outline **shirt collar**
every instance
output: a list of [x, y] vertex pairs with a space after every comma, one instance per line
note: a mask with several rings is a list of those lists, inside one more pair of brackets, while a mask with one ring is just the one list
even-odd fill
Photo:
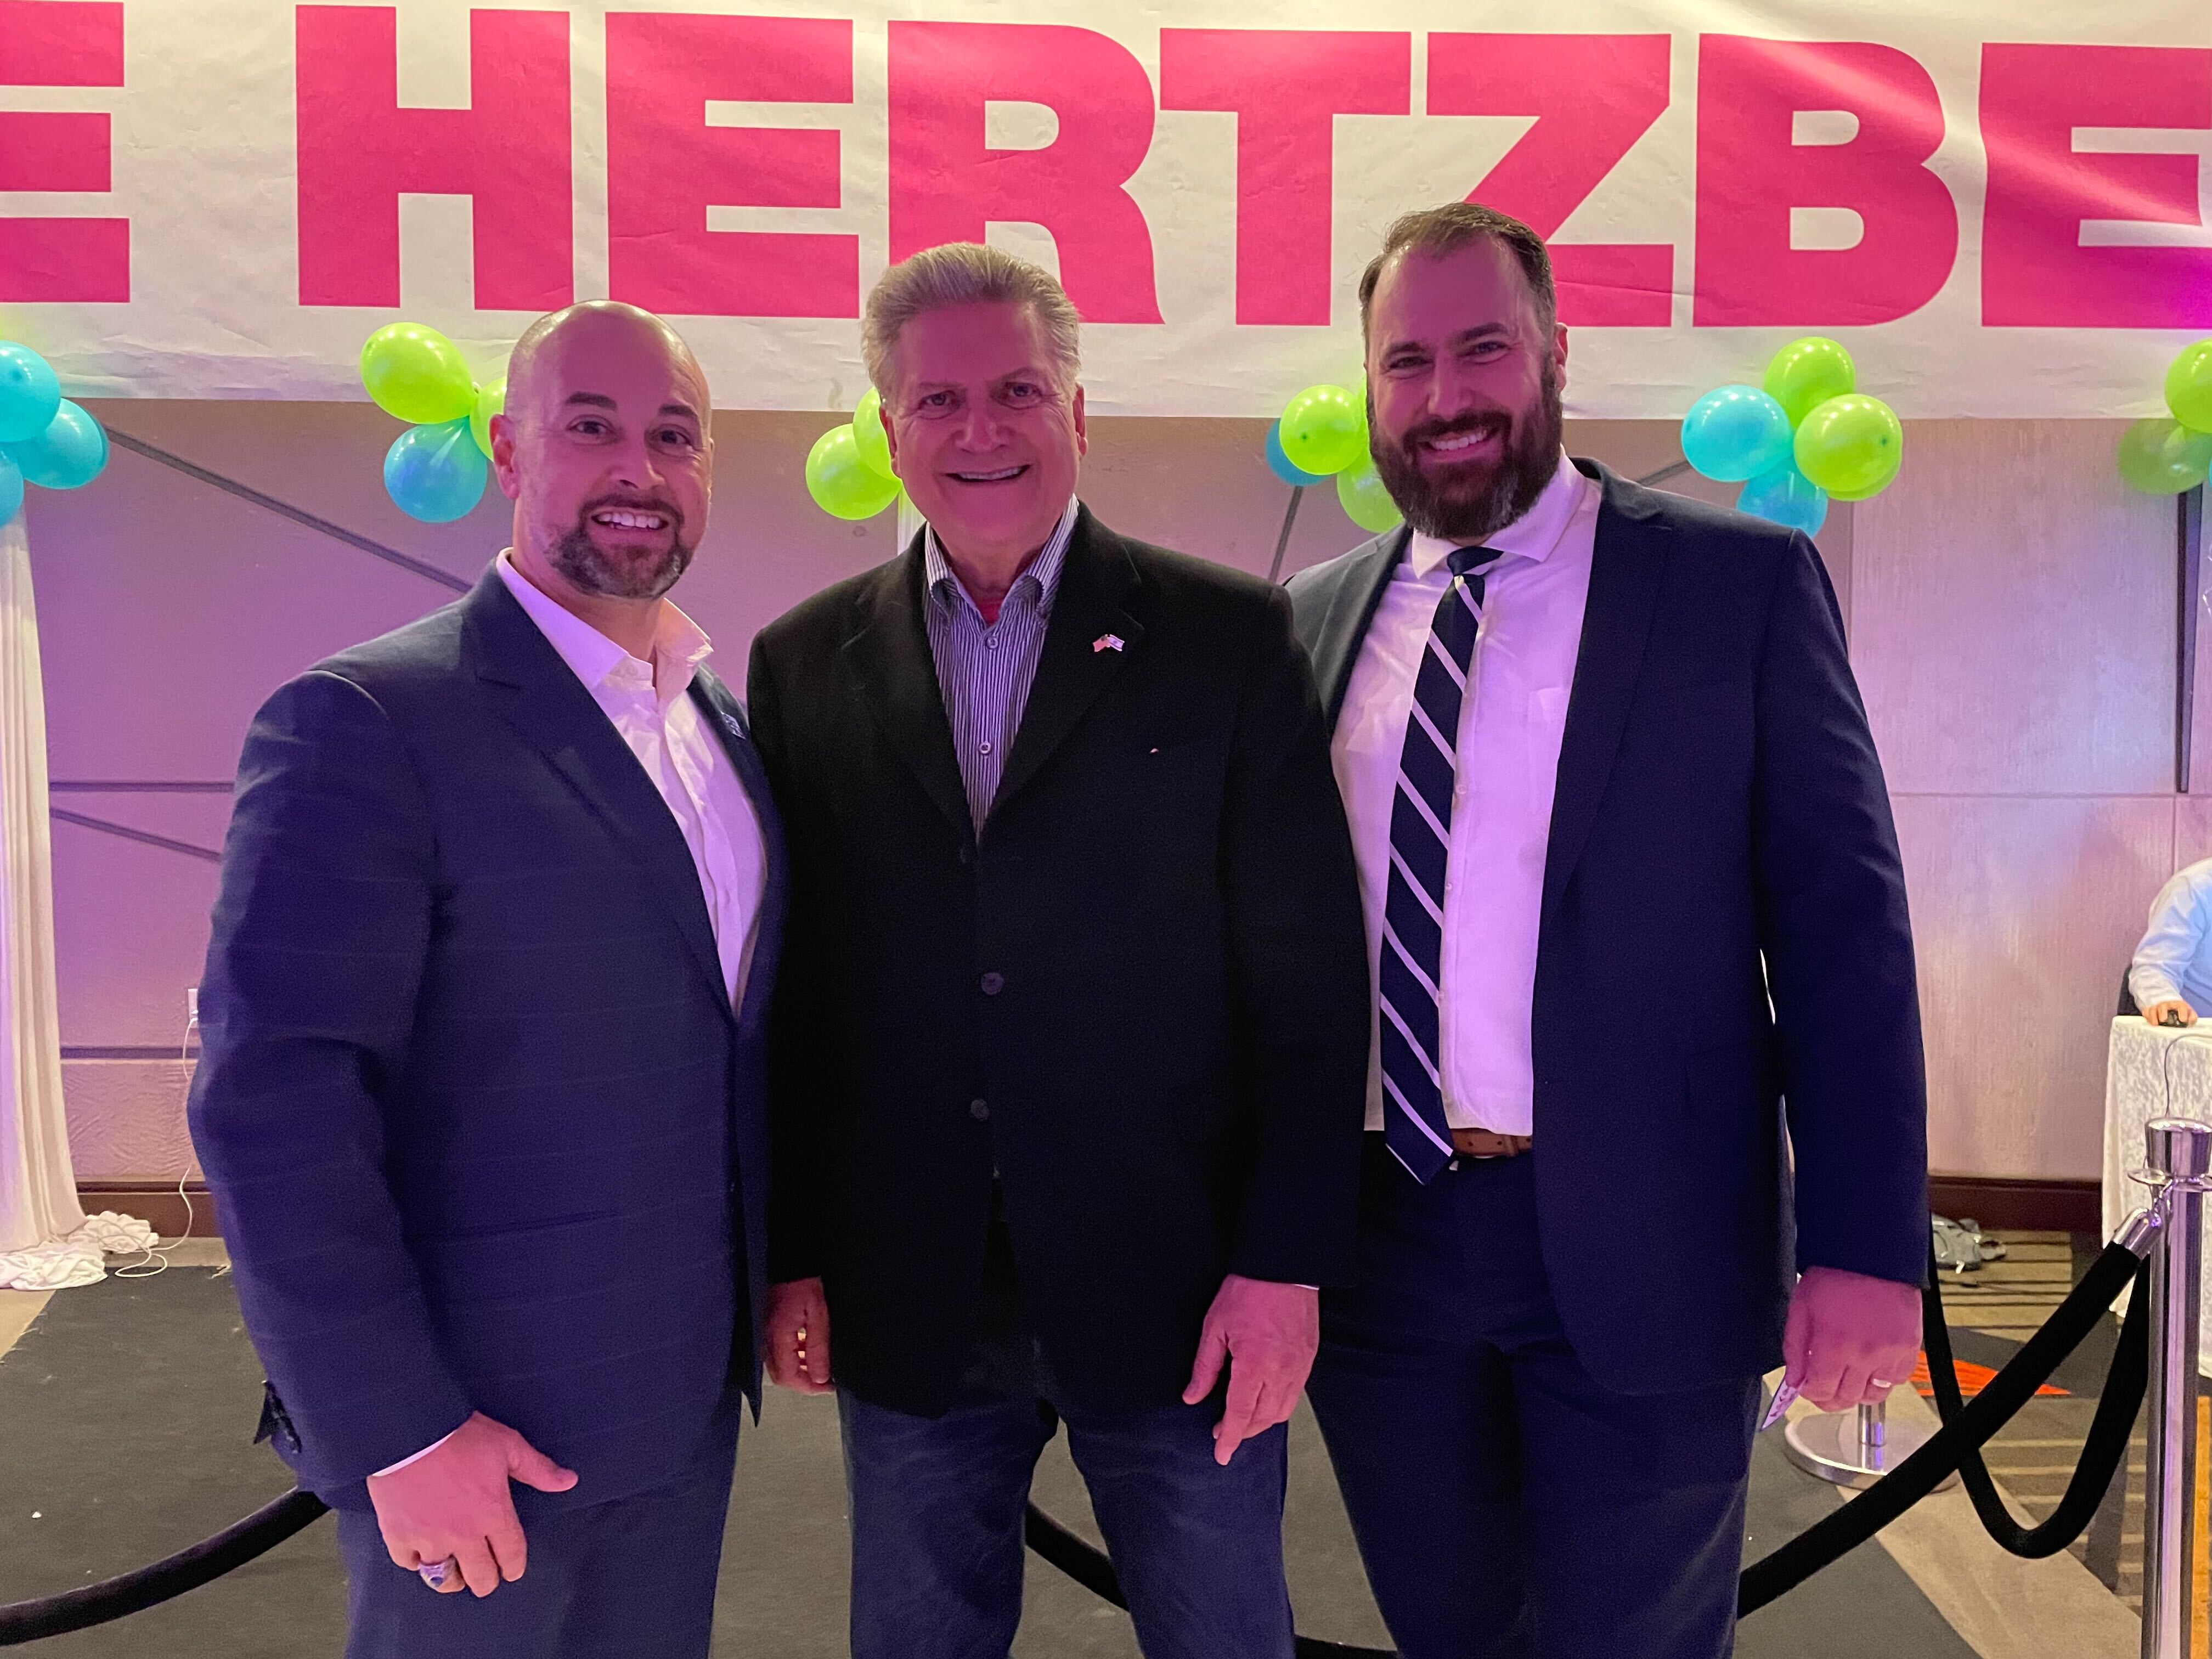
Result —
[[514, 566], [511, 549], [501, 551], [495, 566], [506, 586], [586, 689], [595, 693], [604, 684], [628, 692], [652, 691], [664, 711], [687, 691], [697, 669], [713, 652], [710, 638], [673, 603], [662, 604], [651, 665], [643, 662], [538, 589]]
[[[1079, 506], [1079, 499], [1073, 497], [1041, 550], [1017, 579], [1007, 596], [1010, 600], [1026, 581], [1036, 584], [1036, 608], [1041, 615], [1050, 612]], [[926, 525], [924, 537], [925, 587], [932, 599], [950, 607], [958, 599], [975, 608], [944, 554], [933, 529]]]
[[[1556, 471], [1527, 514], [1488, 538], [1484, 544], [1503, 553], [1541, 562], [1560, 540], [1591, 485], [1563, 452]], [[1405, 562], [1417, 577], [1425, 577], [1442, 564], [1449, 553], [1463, 544], [1416, 532], [1411, 537]]]

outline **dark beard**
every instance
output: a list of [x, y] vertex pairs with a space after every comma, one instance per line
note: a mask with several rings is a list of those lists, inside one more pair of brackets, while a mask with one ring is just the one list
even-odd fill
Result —
[[[1533, 507], [1558, 470], [1563, 437], [1563, 413], [1556, 367], [1547, 359], [1542, 368], [1537, 410], [1522, 418], [1491, 411], [1417, 425], [1395, 443], [1388, 443], [1374, 427], [1372, 394], [1369, 398], [1370, 452], [1379, 477], [1413, 531], [1462, 545], [1480, 543], [1520, 519]], [[1424, 441], [1462, 433], [1501, 428], [1505, 432], [1505, 446], [1497, 463], [1467, 477], [1436, 483], [1419, 465], [1415, 447]]]
[[[696, 548], [684, 539], [682, 518], [669, 503], [610, 500], [590, 502], [580, 513], [576, 525], [551, 545], [546, 556], [555, 570], [580, 591], [605, 598], [634, 600], [655, 600], [668, 592], [687, 570]], [[649, 511], [666, 516], [673, 528], [668, 550], [655, 562], [641, 566], [618, 563], [611, 560], [592, 539], [588, 522], [592, 514], [610, 510]]]

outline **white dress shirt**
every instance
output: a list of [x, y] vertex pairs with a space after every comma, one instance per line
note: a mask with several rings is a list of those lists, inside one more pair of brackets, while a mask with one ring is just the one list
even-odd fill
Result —
[[2160, 1001], [2182, 1000], [2201, 1017], [2212, 1013], [2212, 951], [2206, 950], [2208, 930], [2212, 930], [2212, 859], [2186, 866], [2164, 885], [2152, 906], [2148, 932], [2136, 949], [2129, 975], [2129, 988], [2139, 1007], [2146, 1010]]
[[[1448, 851], [1440, 978], [1441, 1079], [1444, 1114], [1451, 1127], [1532, 1134], [1531, 1008], [1547, 850], [1561, 743], [1587, 600], [1601, 490], [1562, 455], [1558, 471], [1527, 514], [1486, 542], [1504, 554], [1486, 576], [1482, 617], [1456, 738], [1456, 778]], [[1456, 544], [1416, 533], [1387, 585], [1354, 665], [1331, 750], [1360, 869], [1372, 972], [1377, 963], [1390, 869], [1390, 823], [1415, 677], [1450, 574], [1444, 562]], [[1384, 1127], [1379, 1060], [1370, 1043], [1368, 1129]]]
[[[740, 1000], [766, 890], [766, 844], [756, 809], [728, 755], [688, 693], [695, 673], [713, 651], [709, 638], [673, 604], [664, 605], [652, 664], [639, 659], [534, 586], [514, 565], [511, 550], [500, 554], [495, 566], [502, 581], [597, 702], [646, 772], [677, 822], [697, 872], [716, 942], [725, 988], [735, 1006]], [[451, 1437], [450, 1434], [376, 1474], [392, 1474], [425, 1456]]]

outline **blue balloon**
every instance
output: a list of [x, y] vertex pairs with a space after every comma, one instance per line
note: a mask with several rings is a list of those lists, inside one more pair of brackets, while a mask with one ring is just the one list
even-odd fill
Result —
[[388, 450], [383, 474], [390, 497], [405, 514], [427, 523], [447, 523], [463, 518], [476, 506], [484, 492], [488, 476], [488, 461], [471, 434], [469, 420], [464, 417], [447, 423], [416, 426], [402, 434]]
[[46, 428], [31, 440], [5, 444], [5, 452], [27, 482], [57, 489], [76, 489], [90, 482], [104, 470], [109, 457], [108, 440], [99, 422], [79, 405], [64, 398]]
[[1731, 385], [1710, 392], [1692, 406], [1682, 424], [1681, 442], [1684, 457], [1698, 472], [1718, 482], [1741, 482], [1762, 477], [1790, 460], [1794, 430], [1781, 404], [1764, 390], [1748, 386]]
[[3, 455], [0, 455], [0, 526], [12, 520], [21, 508], [24, 499], [24, 482], [19, 470]]
[[1289, 459], [1281, 444], [1280, 424], [1279, 419], [1270, 425], [1266, 441], [1266, 454], [1268, 466], [1280, 480], [1295, 487], [1306, 487], [1327, 482], [1327, 476], [1310, 473], [1297, 467]]
[[1821, 528], [1827, 514], [1829, 499], [1826, 492], [1812, 483], [1792, 463], [1749, 482], [1738, 497], [1738, 510], [1814, 535]]
[[0, 444], [31, 441], [46, 430], [56, 414], [60, 400], [59, 383], [52, 369], [38, 353], [20, 343], [0, 341]]

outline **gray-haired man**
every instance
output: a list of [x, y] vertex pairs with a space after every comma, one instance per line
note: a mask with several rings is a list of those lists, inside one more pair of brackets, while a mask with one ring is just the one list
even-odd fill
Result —
[[779, 1140], [767, 1340], [775, 1378], [811, 1390], [830, 1382], [832, 1330], [854, 1522], [853, 1650], [858, 1659], [971, 1659], [1007, 1652], [1020, 1617], [1024, 1506], [1035, 1461], [1064, 1420], [1151, 1659], [1290, 1659], [1293, 1641], [1279, 1545], [1285, 1430], [1317, 1343], [1316, 1285], [1348, 1278], [1367, 1034], [1365, 948], [1353, 864], [1309, 669], [1280, 592], [1249, 576], [1118, 537], [1074, 499], [1085, 432], [1074, 311], [1048, 273], [992, 249], [963, 245], [924, 252], [890, 271], [870, 298], [863, 336], [901, 477], [930, 525], [896, 561], [818, 594], [759, 635], [749, 677], [754, 725], [793, 847], [793, 943], [772, 1028], [771, 1121]]

